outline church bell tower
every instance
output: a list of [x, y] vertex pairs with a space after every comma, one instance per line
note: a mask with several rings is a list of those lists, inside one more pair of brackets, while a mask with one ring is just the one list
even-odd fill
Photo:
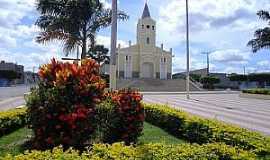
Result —
[[148, 5], [146, 3], [144, 8], [142, 16], [139, 20], [137, 26], [137, 44], [138, 44], [143, 47], [155, 47], [156, 45], [156, 23], [151, 17]]

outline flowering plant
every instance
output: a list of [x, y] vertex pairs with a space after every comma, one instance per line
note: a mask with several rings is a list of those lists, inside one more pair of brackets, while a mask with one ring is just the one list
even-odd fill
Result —
[[52, 59], [51, 63], [45, 65], [40, 68], [39, 75], [41, 80], [37, 88], [33, 89], [27, 100], [27, 104], [28, 108], [27, 112], [30, 119], [30, 128], [32, 128], [34, 132], [33, 147], [39, 149], [43, 149], [52, 148], [59, 145], [63, 145], [63, 147], [74, 147], [81, 150], [87, 143], [95, 129], [96, 125], [95, 118], [95, 110], [96, 104], [100, 102], [103, 97], [105, 85], [105, 83], [99, 75], [99, 65], [93, 60], [83, 60], [80, 65], [77, 63], [67, 63], [59, 62], [54, 59]]
[[136, 91], [133, 91], [129, 89], [125, 89], [119, 91], [111, 92], [107, 93], [106, 96], [111, 99], [115, 106], [114, 111], [111, 113], [115, 115], [113, 116], [109, 116], [113, 118], [110, 121], [111, 123], [105, 137], [105, 141], [111, 143], [122, 141], [124, 141], [126, 145], [127, 144], [136, 143], [138, 137], [140, 136], [143, 129], [144, 115], [144, 111], [141, 103], [142, 97], [142, 95]]

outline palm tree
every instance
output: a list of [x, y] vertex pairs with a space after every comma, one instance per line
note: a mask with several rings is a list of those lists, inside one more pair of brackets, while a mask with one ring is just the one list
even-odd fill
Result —
[[103, 62], [108, 63], [110, 59], [108, 55], [109, 50], [108, 49], [103, 46], [105, 45], [95, 45], [95, 46], [90, 48], [88, 53], [91, 58], [95, 60], [96, 60], [96, 61], [99, 65]]
[[269, 49], [270, 47], [270, 13], [267, 11], [260, 10], [257, 14], [259, 17], [261, 19], [267, 22], [269, 26], [262, 29], [259, 29], [255, 31], [254, 36], [255, 38], [249, 41], [247, 45], [252, 47], [252, 50], [254, 53], [262, 49]]
[[[97, 32], [101, 29], [107, 27], [111, 25], [112, 13], [111, 9], [105, 9], [102, 3], [98, 0], [37, 0], [37, 9], [41, 15], [36, 21], [36, 25], [40, 27], [42, 30], [36, 38], [37, 43], [44, 43], [50, 41], [56, 40], [60, 40], [63, 45], [63, 49], [67, 56], [71, 52], [75, 50], [78, 46], [82, 48], [81, 57], [82, 59], [86, 57], [88, 45], [94, 43], [95, 37]], [[118, 17], [119, 19], [124, 20], [128, 19], [128, 16], [123, 12], [119, 10]]]

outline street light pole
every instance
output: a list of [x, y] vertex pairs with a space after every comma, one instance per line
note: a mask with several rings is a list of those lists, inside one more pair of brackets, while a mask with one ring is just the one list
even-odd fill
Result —
[[117, 35], [117, 0], [112, 0], [112, 18], [111, 35], [111, 48], [110, 65], [110, 89], [115, 90], [116, 88], [116, 53]]
[[189, 13], [188, 4], [188, 0], [186, 0], [186, 48], [187, 56], [186, 54], [187, 58], [187, 64], [186, 79], [186, 93], [187, 91], [186, 95], [187, 99], [190, 99], [190, 85], [189, 87], [190, 81], [190, 62], [189, 47]]
[[210, 52], [204, 52], [201, 54], [205, 54], [207, 57], [207, 76], [211, 75], [210, 74], [210, 64], [209, 55], [212, 53]]

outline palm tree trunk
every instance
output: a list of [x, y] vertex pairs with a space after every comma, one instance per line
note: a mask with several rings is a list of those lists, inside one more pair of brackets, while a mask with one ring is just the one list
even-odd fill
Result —
[[86, 58], [87, 48], [87, 34], [86, 27], [84, 27], [83, 32], [82, 49], [81, 59], [85, 59]]

